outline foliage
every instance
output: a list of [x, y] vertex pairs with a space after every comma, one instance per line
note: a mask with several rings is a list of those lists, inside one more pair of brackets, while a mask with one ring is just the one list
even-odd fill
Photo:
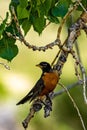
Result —
[[[11, 0], [11, 3], [9, 5], [10, 15], [7, 11], [6, 17], [2, 22], [0, 25], [0, 57], [1, 57], [9, 61], [11, 61], [18, 53], [18, 49], [17, 45], [15, 45], [16, 40], [17, 39], [9, 38], [6, 33], [10, 33], [14, 36], [16, 36], [20, 37], [20, 34], [18, 32], [15, 24], [12, 17], [10, 19], [10, 23], [9, 20], [8, 20], [11, 13], [11, 7], [12, 5], [15, 9], [16, 14], [20, 25], [24, 32], [24, 35], [27, 35], [32, 25], [34, 29], [38, 34], [41, 34], [46, 26], [46, 25], [48, 22], [56, 24], [59, 24], [59, 18], [63, 18], [68, 11], [69, 7], [74, 4], [72, 1], [73, 0], [33, 0], [35, 1], [29, 0]], [[87, 1], [85, 0], [83, 0], [82, 3], [84, 6], [84, 8], [87, 4]], [[82, 11], [83, 10], [79, 5], [78, 10]]]

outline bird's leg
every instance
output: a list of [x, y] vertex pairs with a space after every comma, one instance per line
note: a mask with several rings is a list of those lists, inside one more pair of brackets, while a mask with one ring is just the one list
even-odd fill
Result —
[[46, 101], [47, 105], [52, 106], [52, 100], [50, 96], [51, 95], [46, 95]]

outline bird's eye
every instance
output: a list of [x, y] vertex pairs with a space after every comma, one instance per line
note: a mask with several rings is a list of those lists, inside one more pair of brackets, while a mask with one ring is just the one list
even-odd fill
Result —
[[47, 66], [47, 64], [45, 63], [42, 65]]
[[47, 64], [45, 63], [42, 65], [45, 67], [47, 67]]

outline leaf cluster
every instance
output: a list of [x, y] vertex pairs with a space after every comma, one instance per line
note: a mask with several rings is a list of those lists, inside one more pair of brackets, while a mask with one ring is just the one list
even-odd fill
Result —
[[[20, 32], [19, 34], [18, 30], [16, 26], [16, 23], [14, 22], [11, 10], [12, 5], [13, 6], [15, 10], [19, 24], [23, 31], [25, 36], [29, 31], [32, 26], [33, 26], [33, 29], [40, 35], [43, 31], [47, 24], [47, 23], [51, 22], [49, 23], [59, 24], [59, 20], [60, 16], [62, 18], [65, 16], [69, 9], [70, 5], [74, 6], [72, 5], [74, 4], [73, 0], [11, 0], [10, 4], [9, 5], [9, 9], [11, 16], [9, 21], [9, 13], [6, 14], [6, 18], [4, 19], [0, 25], [0, 57], [5, 59], [9, 61], [11, 61], [18, 53], [18, 48], [16, 44], [15, 46], [16, 38], [8, 37], [7, 34], [8, 33], [12, 34], [13, 37], [20, 37]], [[81, 3], [82, 3], [85, 8], [87, 4], [87, 0], [82, 0]], [[82, 11], [83, 9], [79, 6], [77, 10], [78, 10]]]
[[11, 4], [9, 5], [11, 6], [15, 5], [15, 9], [17, 14], [18, 19], [23, 30], [24, 30], [24, 32], [25, 36], [31, 27], [32, 25], [34, 29], [34, 30], [40, 34], [41, 34], [44, 29], [46, 25], [47, 21], [58, 24], [59, 22], [59, 21], [58, 17], [62, 17], [66, 14], [71, 3], [71, 0], [12, 0]]
[[6, 17], [3, 21], [0, 26], [0, 57], [9, 61], [11, 61], [18, 53], [18, 49], [17, 45], [15, 45], [16, 40], [7, 36], [6, 32], [9, 31], [7, 32], [11, 31], [9, 32], [14, 35], [14, 28], [13, 23], [11, 24], [12, 23], [8, 24], [7, 25], [8, 18], [8, 14], [7, 12]]

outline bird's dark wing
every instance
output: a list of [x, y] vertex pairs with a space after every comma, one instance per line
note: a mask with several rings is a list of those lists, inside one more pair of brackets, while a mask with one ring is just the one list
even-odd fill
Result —
[[37, 82], [36, 84], [27, 95], [16, 104], [17, 105], [23, 104], [28, 101], [30, 100], [30, 102], [38, 96], [39, 96], [40, 92], [42, 91], [44, 87], [44, 83], [41, 77]]

